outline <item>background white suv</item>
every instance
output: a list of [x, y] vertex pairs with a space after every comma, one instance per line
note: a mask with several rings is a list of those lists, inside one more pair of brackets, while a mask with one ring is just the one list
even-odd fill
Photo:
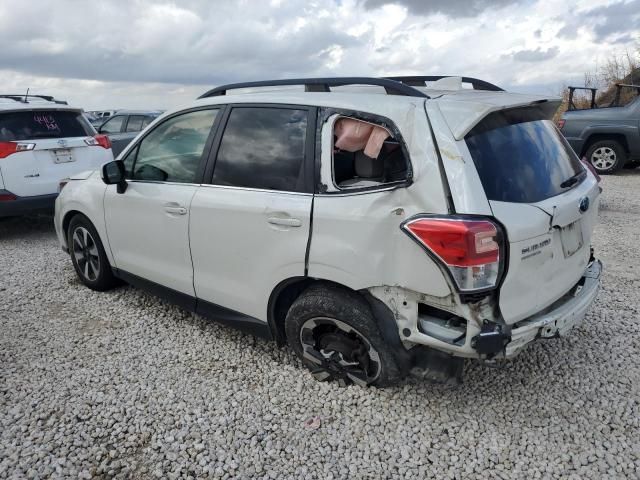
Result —
[[[581, 321], [598, 291], [601, 266], [589, 249], [600, 193], [596, 178], [578, 159], [550, 120], [559, 102], [535, 96], [511, 94], [485, 82], [470, 78], [404, 77], [395, 79], [359, 78], [290, 80], [241, 84], [216, 88], [188, 107], [162, 115], [127, 147], [120, 158], [82, 181], [69, 182], [56, 202], [55, 226], [61, 245], [68, 251], [81, 282], [98, 291], [110, 288], [120, 279], [149, 290], [192, 311], [282, 342], [286, 340], [317, 378], [388, 386], [410, 371], [435, 380], [460, 379], [463, 358], [488, 359], [511, 357], [534, 339], [560, 336]], [[305, 91], [259, 91], [259, 87], [304, 85]], [[240, 88], [256, 88], [254, 93], [226, 95]]]
[[86, 119], [79, 108], [74, 108], [50, 96], [20, 95], [0, 95], [0, 217], [19, 215], [39, 210], [52, 210], [61, 180], [87, 170], [93, 170], [113, 159], [109, 139], [103, 135], [97, 135], [95, 130]]

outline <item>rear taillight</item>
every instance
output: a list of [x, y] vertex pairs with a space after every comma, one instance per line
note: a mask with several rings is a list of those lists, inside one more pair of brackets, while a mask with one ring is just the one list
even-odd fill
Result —
[[85, 143], [90, 146], [100, 146], [106, 149], [112, 148], [111, 142], [108, 136], [100, 134], [98, 134], [93, 137], [89, 137], [85, 138]]
[[565, 124], [565, 119], [559, 119], [557, 122], [557, 126], [561, 131]]
[[13, 194], [9, 192], [5, 191], [4, 192], [0, 191], [0, 202], [11, 201], [13, 201], [17, 199], [16, 195]]
[[601, 178], [593, 166], [587, 159], [586, 157], [582, 157], [581, 161], [595, 177], [598, 183], [600, 183], [601, 179]]
[[473, 291], [495, 287], [498, 283], [500, 271], [500, 263], [501, 241], [497, 226], [488, 220], [476, 220], [427, 217], [422, 217], [406, 222], [402, 227], [404, 231], [441, 261], [448, 268], [459, 290], [463, 292]]
[[12, 154], [32, 150], [36, 147], [34, 143], [11, 142], [0, 142], [0, 158], [5, 158]]

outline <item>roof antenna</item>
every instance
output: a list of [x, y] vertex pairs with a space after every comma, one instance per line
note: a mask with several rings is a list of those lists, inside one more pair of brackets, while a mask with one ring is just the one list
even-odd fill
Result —
[[27, 88], [26, 95], [25, 93], [24, 103], [28, 103], [28, 101], [27, 100], [30, 88]]

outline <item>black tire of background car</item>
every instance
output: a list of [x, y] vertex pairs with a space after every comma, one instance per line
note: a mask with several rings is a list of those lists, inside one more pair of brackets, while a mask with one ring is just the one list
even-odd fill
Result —
[[[288, 343], [306, 366], [311, 369], [310, 361], [303, 359], [303, 348], [300, 338], [300, 332], [303, 325], [309, 319], [320, 317], [326, 317], [338, 320], [347, 324], [356, 329], [371, 345], [377, 352], [380, 358], [380, 372], [377, 379], [370, 384], [380, 387], [390, 386], [397, 383], [403, 376], [395, 360], [395, 356], [391, 348], [384, 340], [380, 332], [370, 307], [366, 301], [357, 293], [333, 284], [323, 282], [312, 285], [301, 294], [292, 305], [287, 314], [285, 321], [285, 330]], [[327, 380], [336, 378], [331, 375]]]
[[616, 161], [613, 166], [607, 169], [601, 169], [592, 163], [591, 164], [599, 174], [612, 174], [618, 171], [625, 165], [627, 158], [626, 152], [621, 144], [614, 140], [603, 140], [592, 143], [587, 150], [586, 155], [587, 161], [591, 162], [591, 158], [594, 152], [599, 148], [605, 147], [610, 148], [615, 152], [616, 157]]
[[[89, 288], [98, 291], [103, 291], [111, 289], [119, 284], [118, 280], [114, 277], [101, 240], [95, 228], [87, 217], [81, 214], [77, 214], [71, 220], [67, 232], [67, 244], [69, 248], [72, 261], [77, 274], [81, 282]], [[74, 231], [80, 227], [84, 227], [90, 234], [94, 240], [98, 251], [99, 261], [99, 271], [95, 280], [92, 281], [86, 278], [81, 271], [76, 259], [72, 252], [73, 238]]]

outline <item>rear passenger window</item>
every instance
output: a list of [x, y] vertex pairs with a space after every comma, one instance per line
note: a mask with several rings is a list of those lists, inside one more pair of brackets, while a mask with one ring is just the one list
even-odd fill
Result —
[[[134, 150], [137, 154], [133, 164], [132, 180], [161, 181], [184, 183], [194, 183], [197, 171], [207, 139], [211, 131], [218, 109], [194, 111], [173, 117], [158, 125], [146, 136]], [[125, 161], [129, 162], [129, 155]]]
[[408, 161], [398, 140], [385, 128], [376, 124], [348, 117], [339, 117], [334, 124], [333, 139], [333, 173], [335, 185], [341, 189], [373, 187], [389, 183], [397, 182], [406, 180], [408, 175]]
[[221, 142], [214, 170], [212, 184], [273, 190], [300, 192], [305, 191], [304, 156], [308, 112], [304, 110], [281, 108], [264, 108], [238, 107], [231, 111]]

